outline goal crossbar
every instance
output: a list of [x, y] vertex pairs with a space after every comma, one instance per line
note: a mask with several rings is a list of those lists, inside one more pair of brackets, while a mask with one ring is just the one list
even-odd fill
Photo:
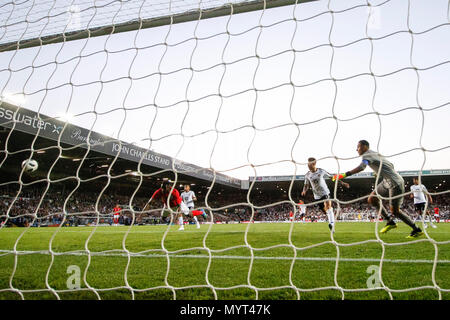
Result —
[[71, 41], [131, 31], [187, 22], [207, 19], [230, 15], [230, 13], [236, 14], [290, 5], [295, 5], [299, 3], [318, 1], [319, 0], [254, 0], [252, 1], [244, 1], [243, 3], [233, 4], [229, 3], [216, 8], [191, 10], [181, 13], [145, 19], [138, 18], [117, 24], [105, 26], [99, 26], [82, 30], [78, 30], [40, 37], [9, 42], [0, 44], [0, 52], [22, 49], [45, 45]]

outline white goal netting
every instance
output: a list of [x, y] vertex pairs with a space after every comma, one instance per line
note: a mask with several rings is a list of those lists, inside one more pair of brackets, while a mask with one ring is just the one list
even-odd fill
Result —
[[[379, 181], [377, 175], [360, 175], [371, 180], [347, 179], [353, 187], [346, 191], [335, 182], [330, 189], [337, 222], [336, 233], [318, 229], [317, 224], [290, 222], [289, 211], [297, 217], [308, 157], [316, 157], [319, 166], [333, 173], [346, 172], [361, 163], [355, 150], [358, 140], [365, 139], [399, 169], [421, 178], [444, 218], [450, 208], [447, 170], [441, 170], [441, 181], [431, 187], [423, 177], [427, 170], [448, 168], [450, 153], [448, 125], [450, 106], [450, 2], [409, 0], [293, 1], [283, 0], [221, 1], [167, 0], [37, 1], [25, 0], [0, 3], [0, 96], [2, 193], [0, 238], [6, 239], [0, 249], [0, 293], [6, 297], [62, 299], [74, 293], [83, 298], [124, 298], [107, 294], [117, 292], [136, 298], [182, 299], [187, 298], [353, 299], [363, 292], [365, 298], [418, 298], [422, 291], [437, 299], [449, 299], [450, 234], [444, 223], [435, 230], [418, 221], [426, 236], [410, 241], [380, 236], [381, 214], [366, 204], [370, 192]], [[162, 215], [163, 205], [154, 201], [148, 213], [142, 209], [164, 179], [169, 179], [180, 192], [187, 183], [197, 193], [198, 207], [208, 212], [197, 234], [194, 224], [179, 232], [174, 209]], [[315, 206], [321, 202], [307, 196], [305, 202], [310, 219], [326, 222], [326, 216]], [[37, 159], [38, 169], [30, 174], [22, 163], [25, 159]], [[121, 208], [120, 228], [113, 228], [113, 207]], [[410, 189], [407, 185], [404, 205], [414, 212]], [[357, 262], [364, 274], [356, 277], [350, 267]], [[345, 222], [364, 219], [365, 227]], [[407, 282], [410, 273], [420, 278]], [[430, 203], [424, 208], [431, 212], [435, 206]], [[288, 177], [282, 187], [279, 176]], [[99, 275], [111, 273], [111, 280]], [[317, 274], [303, 271], [316, 268]], [[393, 200], [377, 195], [382, 201]]]

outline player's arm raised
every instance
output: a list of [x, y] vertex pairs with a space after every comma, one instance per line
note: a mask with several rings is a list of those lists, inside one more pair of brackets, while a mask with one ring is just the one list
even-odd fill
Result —
[[337, 174], [333, 176], [332, 180], [334, 181], [343, 179], [350, 176], [360, 172], [364, 170], [367, 166], [368, 164], [368, 160], [363, 160], [359, 166], [351, 170], [344, 173]]
[[[339, 184], [345, 187], [345, 188], [349, 188], [350, 186], [349, 184], [343, 181], [341, 180], [343, 179], [338, 179], [338, 184]], [[335, 177], [336, 175], [333, 176], [333, 175], [326, 171], [325, 171], [328, 176], [331, 177], [332, 181], [336, 181]]]

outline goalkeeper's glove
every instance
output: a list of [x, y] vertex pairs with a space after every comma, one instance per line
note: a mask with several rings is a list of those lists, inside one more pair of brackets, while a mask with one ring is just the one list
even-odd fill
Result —
[[332, 177], [332, 181], [340, 180], [345, 178], [350, 175], [349, 172], [344, 173], [338, 174], [337, 174]]

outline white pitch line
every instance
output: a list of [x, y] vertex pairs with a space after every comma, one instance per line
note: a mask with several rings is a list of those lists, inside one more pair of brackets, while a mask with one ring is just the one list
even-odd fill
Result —
[[[383, 262], [400, 263], [434, 263], [434, 260], [414, 260], [392, 259], [383, 259]], [[339, 258], [339, 262], [374, 262], [379, 263], [381, 259], [359, 258]], [[325, 257], [296, 257], [295, 260], [302, 261], [331, 261], [335, 262], [337, 258]], [[228, 255], [214, 256], [213, 254], [212, 258], [217, 259], [226, 259], [245, 260], [249, 260], [252, 258], [248, 256], [234, 256]], [[254, 256], [254, 260], [285, 260], [292, 261], [294, 258], [286, 257], [274, 257]], [[205, 258], [209, 259], [209, 255], [169, 255], [170, 258]], [[158, 255], [154, 254], [148, 255], [143, 255], [137, 254], [132, 256], [145, 257], [158, 257], [165, 258], [167, 255]], [[437, 263], [450, 263], [450, 260], [437, 260]]]
[[[122, 230], [100, 230], [98, 229], [94, 232], [97, 234], [118, 234], [125, 235], [129, 231], [122, 226]], [[165, 228], [160, 230], [145, 230], [140, 231], [136, 230], [130, 230], [128, 235], [137, 234], [162, 234], [165, 232]], [[241, 230], [233, 230], [229, 231], [225, 230], [211, 230], [210, 235], [219, 234], [245, 234], [245, 229]], [[271, 233], [269, 234], [280, 233], [288, 233], [288, 230], [278, 230], [256, 231], [252, 230], [247, 233], [251, 235], [256, 233], [260, 234], [264, 234]], [[71, 233], [92, 233], [92, 229], [78, 230], [67, 230], [61, 229], [57, 232], [60, 234]], [[184, 230], [183, 233], [199, 233], [203, 234], [207, 232], [206, 228], [202, 229], [194, 229], [195, 227], [191, 229]], [[374, 234], [374, 231], [346, 231], [344, 235], [353, 234]], [[444, 232], [438, 231], [433, 230], [432, 235], [437, 234], [449, 234], [448, 232]], [[173, 228], [170, 232], [172, 234], [182, 234], [177, 229]], [[46, 228], [45, 232], [51, 233], [55, 232], [55, 229]], [[315, 232], [316, 233], [329, 233], [328, 229], [323, 231]], [[339, 234], [335, 234], [335, 238], [344, 234], [342, 233]], [[300, 231], [294, 231], [294, 235], [298, 235]], [[374, 238], [370, 240], [377, 240]], [[42, 229], [39, 231], [43, 231]]]
[[[433, 264], [434, 260], [417, 259], [413, 260], [403, 259], [383, 259], [383, 263], [416, 263]], [[367, 258], [339, 258], [339, 262], [369, 262], [380, 263], [381, 259]], [[295, 261], [329, 261], [336, 262], [336, 258], [328, 257], [296, 257]], [[212, 255], [213, 259], [247, 260], [251, 260], [251, 256], [216, 255]], [[191, 255], [169, 254], [170, 258], [206, 259], [210, 259], [208, 255]], [[159, 258], [165, 258], [168, 256], [164, 254], [153, 254], [129, 253], [130, 257]], [[129, 255], [125, 253], [90, 252], [90, 256], [107, 256], [126, 257]], [[253, 256], [254, 260], [278, 260], [291, 261], [295, 258], [289, 257], [277, 257]], [[89, 253], [82, 251], [70, 252], [54, 252], [54, 256], [73, 255], [78, 256], [87, 255]], [[50, 255], [49, 251], [44, 250], [42, 251], [16, 251], [16, 254], [20, 255], [39, 254], [43, 254]], [[0, 250], [0, 256], [11, 254], [14, 254], [14, 251]], [[437, 263], [446, 264], [450, 264], [450, 260], [437, 260]]]

